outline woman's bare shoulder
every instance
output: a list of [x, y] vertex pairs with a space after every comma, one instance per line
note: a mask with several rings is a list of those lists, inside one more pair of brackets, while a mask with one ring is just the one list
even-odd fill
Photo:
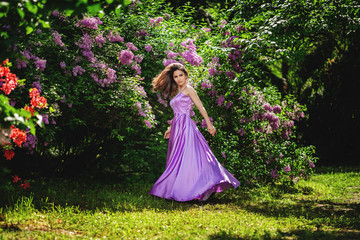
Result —
[[188, 85], [187, 86], [183, 91], [183, 94], [188, 95], [192, 95], [196, 94], [196, 92], [194, 88], [192, 86]]

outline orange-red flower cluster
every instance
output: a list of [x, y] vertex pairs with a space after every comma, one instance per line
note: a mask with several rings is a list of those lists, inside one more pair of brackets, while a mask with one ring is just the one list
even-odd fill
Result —
[[39, 91], [35, 88], [31, 88], [29, 91], [29, 96], [31, 99], [30, 103], [31, 105], [32, 106], [28, 106], [24, 107], [24, 109], [30, 112], [33, 117], [34, 111], [35, 113], [35, 108], [41, 109], [47, 107], [47, 99], [44, 97], [40, 97], [40, 95]]
[[16, 175], [14, 176], [12, 176], [14, 184], [15, 183], [16, 183], [20, 180], [22, 179], [20, 178]]
[[[9, 61], [7, 58], [0, 66], [0, 88], [6, 95], [10, 94], [12, 90], [14, 90], [17, 85], [17, 76], [10, 72], [9, 65]], [[34, 89], [30, 89], [31, 106], [26, 106], [24, 109], [31, 112], [32, 117], [35, 111], [35, 108], [39, 108], [39, 109], [47, 107], [47, 101], [44, 97], [40, 97], [40, 95], [37, 89], [33, 88]], [[11, 132], [9, 136], [19, 148], [27, 140], [27, 136], [24, 131], [19, 129], [12, 125], [11, 128]], [[15, 153], [12, 149], [10, 142], [7, 147], [6, 145], [0, 147], [3, 147], [4, 154], [5, 160], [10, 160], [14, 157]], [[30, 183], [25, 180], [20, 186], [25, 189], [30, 187]], [[13, 182], [16, 183], [21, 179], [16, 174], [13, 178]]]
[[23, 189], [29, 188], [30, 186], [29, 182], [28, 182], [25, 180], [23, 184], [20, 184], [20, 187], [23, 187]]
[[[24, 189], [28, 188], [30, 187], [30, 183], [28, 181], [24, 180], [24, 182], [22, 184], [18, 185]], [[11, 177], [13, 178], [13, 181], [15, 183], [17, 183], [22, 179], [16, 175]]]
[[26, 106], [23, 108], [31, 113], [31, 116], [33, 116], [35, 111], [35, 108], [31, 106]]
[[21, 146], [21, 144], [26, 141], [26, 133], [23, 131], [17, 128], [12, 125], [11, 128], [11, 132], [10, 137], [20, 148]]
[[2, 82], [2, 85], [1, 90], [7, 95], [9, 95], [10, 94], [12, 90], [14, 90], [17, 84], [17, 77], [15, 74], [11, 73], [9, 68], [4, 65], [7, 65], [8, 63], [8, 59], [4, 60], [6, 61], [3, 61], [2, 65], [0, 65], [0, 82]]
[[14, 154], [13, 150], [9, 149], [5, 149], [7, 150], [4, 150], [4, 158], [5, 156], [6, 160], [10, 160], [14, 157], [15, 153]]
[[31, 88], [29, 91], [29, 96], [31, 99], [30, 104], [32, 105], [30, 106], [26, 106], [23, 108], [31, 113], [31, 115], [32, 117], [35, 111], [35, 108], [41, 109], [47, 107], [47, 99], [44, 97], [40, 97], [40, 94], [37, 88]]

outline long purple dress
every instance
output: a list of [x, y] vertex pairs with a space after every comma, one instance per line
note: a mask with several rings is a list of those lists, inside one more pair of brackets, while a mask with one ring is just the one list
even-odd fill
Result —
[[218, 161], [214, 155], [205, 139], [197, 127], [195, 123], [190, 117], [190, 113], [193, 107], [193, 103], [190, 97], [181, 92], [169, 102], [174, 112], [174, 117], [172, 121], [168, 147], [165, 171], [155, 183], [149, 193], [162, 198], [180, 201], [188, 201], [196, 199], [204, 202], [214, 192], [220, 192], [232, 187], [237, 188], [240, 182], [227, 171]]

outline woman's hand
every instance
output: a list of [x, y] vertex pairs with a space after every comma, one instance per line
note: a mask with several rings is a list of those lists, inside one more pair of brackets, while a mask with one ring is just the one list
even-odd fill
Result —
[[169, 139], [170, 135], [170, 133], [171, 129], [169, 129], [165, 132], [164, 137], [164, 139]]
[[216, 132], [216, 128], [212, 125], [210, 125], [209, 127], [208, 125], [208, 130], [211, 135], [214, 136]]

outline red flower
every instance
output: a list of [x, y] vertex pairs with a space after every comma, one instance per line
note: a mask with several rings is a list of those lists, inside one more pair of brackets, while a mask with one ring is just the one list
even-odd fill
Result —
[[6, 149], [8, 150], [4, 150], [4, 157], [7, 159], [5, 160], [10, 160], [14, 157], [15, 153], [10, 149]]
[[47, 99], [43, 97], [35, 97], [31, 99], [31, 105], [34, 107], [41, 109], [47, 107]]
[[20, 147], [21, 147], [21, 144], [26, 141], [26, 133], [23, 131], [19, 129], [14, 127], [14, 125], [11, 126], [11, 131], [10, 138], [13, 139], [14, 142]]
[[0, 67], [0, 76], [1, 78], [8, 75], [10, 73], [10, 69], [7, 67]]
[[23, 108], [31, 113], [31, 117], [32, 115], [33, 117], [35, 110], [33, 106], [29, 107], [31, 106], [26, 106]]
[[9, 59], [7, 59], [3, 61], [2, 64], [3, 65], [7, 65], [9, 63]]
[[12, 176], [14, 184], [15, 183], [16, 183], [20, 180], [22, 179], [20, 178], [16, 175], [14, 176]]
[[20, 187], [23, 187], [23, 189], [29, 188], [30, 186], [29, 182], [28, 182], [25, 180], [23, 184], [20, 184]]
[[6, 95], [9, 95], [12, 90], [14, 90], [17, 84], [17, 77], [15, 74], [11, 73], [9, 68], [7, 67], [0, 67], [0, 81], [3, 82], [4, 82], [1, 88], [1, 90], [3, 90]]
[[30, 98], [35, 98], [40, 97], [40, 93], [38, 92], [37, 88], [32, 88], [29, 90], [29, 94]]

